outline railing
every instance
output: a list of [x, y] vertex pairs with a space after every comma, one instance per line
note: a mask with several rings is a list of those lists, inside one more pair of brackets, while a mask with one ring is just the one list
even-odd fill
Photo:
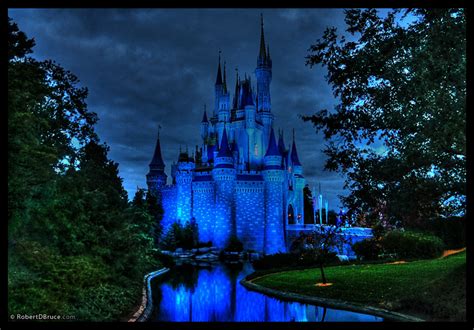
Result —
[[153, 308], [152, 294], [151, 285], [151, 280], [155, 277], [161, 275], [165, 273], [170, 270], [167, 268], [162, 268], [160, 270], [146, 274], [144, 277], [144, 284], [145, 286], [143, 294], [142, 303], [137, 311], [128, 322], [143, 322], [148, 320], [152, 312]]

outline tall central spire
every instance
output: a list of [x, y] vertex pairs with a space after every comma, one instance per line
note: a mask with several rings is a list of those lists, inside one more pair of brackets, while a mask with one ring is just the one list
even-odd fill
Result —
[[217, 74], [216, 81], [215, 85], [222, 85], [223, 81], [222, 81], [221, 64], [221, 52], [219, 49], [219, 54], [218, 69]]
[[263, 18], [263, 14], [261, 14], [261, 32], [260, 45], [260, 49], [259, 56], [263, 61], [266, 57], [266, 53], [264, 35], [264, 27]]
[[223, 91], [225, 95], [227, 93], [227, 89], [226, 74], [226, 63], [224, 60], [224, 66], [223, 81]]

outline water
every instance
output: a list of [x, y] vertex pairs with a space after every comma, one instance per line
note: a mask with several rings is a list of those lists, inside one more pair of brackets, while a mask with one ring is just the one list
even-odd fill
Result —
[[294, 302], [285, 302], [247, 289], [238, 282], [253, 271], [251, 264], [247, 263], [233, 265], [217, 264], [207, 267], [199, 267], [186, 264], [177, 267], [161, 277], [154, 279], [152, 283], [154, 310], [151, 321], [194, 322], [213, 322], [217, 321], [234, 322], [371, 322], [382, 322], [382, 318], [370, 315], [322, 307]]

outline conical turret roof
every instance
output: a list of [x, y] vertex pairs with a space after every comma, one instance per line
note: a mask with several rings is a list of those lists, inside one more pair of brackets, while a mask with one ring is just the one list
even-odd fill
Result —
[[293, 137], [293, 141], [291, 153], [291, 162], [293, 165], [294, 166], [301, 166], [297, 152], [296, 146], [294, 138]]
[[222, 85], [223, 83], [221, 70], [220, 55], [221, 52], [219, 50], [219, 56], [218, 69], [217, 74], [216, 81], [215, 85], [217, 86], [218, 85]]
[[270, 137], [268, 147], [265, 156], [281, 156], [281, 155], [277, 146], [276, 142], [273, 128], [272, 128], [270, 133]]
[[283, 135], [281, 132], [279, 135], [278, 148], [281, 155], [284, 156], [286, 149], [284, 143]]
[[208, 121], [206, 109], [204, 107], [204, 110], [203, 117], [201, 122], [203, 123], [207, 123]]
[[[155, 148], [153, 156], [151, 161], [149, 165], [151, 170], [152, 169], [164, 169], [165, 166], [161, 153], [160, 136], [158, 131], [157, 139]], [[159, 130], [161, 127], [160, 125]]]
[[229, 147], [227, 135], [225, 126], [224, 125], [223, 135], [221, 141], [221, 143], [217, 157], [232, 157], [232, 153], [230, 148]]

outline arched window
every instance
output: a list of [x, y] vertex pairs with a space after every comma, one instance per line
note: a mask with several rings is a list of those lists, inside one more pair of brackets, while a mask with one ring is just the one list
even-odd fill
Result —
[[295, 224], [295, 222], [294, 211], [292, 206], [291, 203], [288, 207], [288, 224]]

